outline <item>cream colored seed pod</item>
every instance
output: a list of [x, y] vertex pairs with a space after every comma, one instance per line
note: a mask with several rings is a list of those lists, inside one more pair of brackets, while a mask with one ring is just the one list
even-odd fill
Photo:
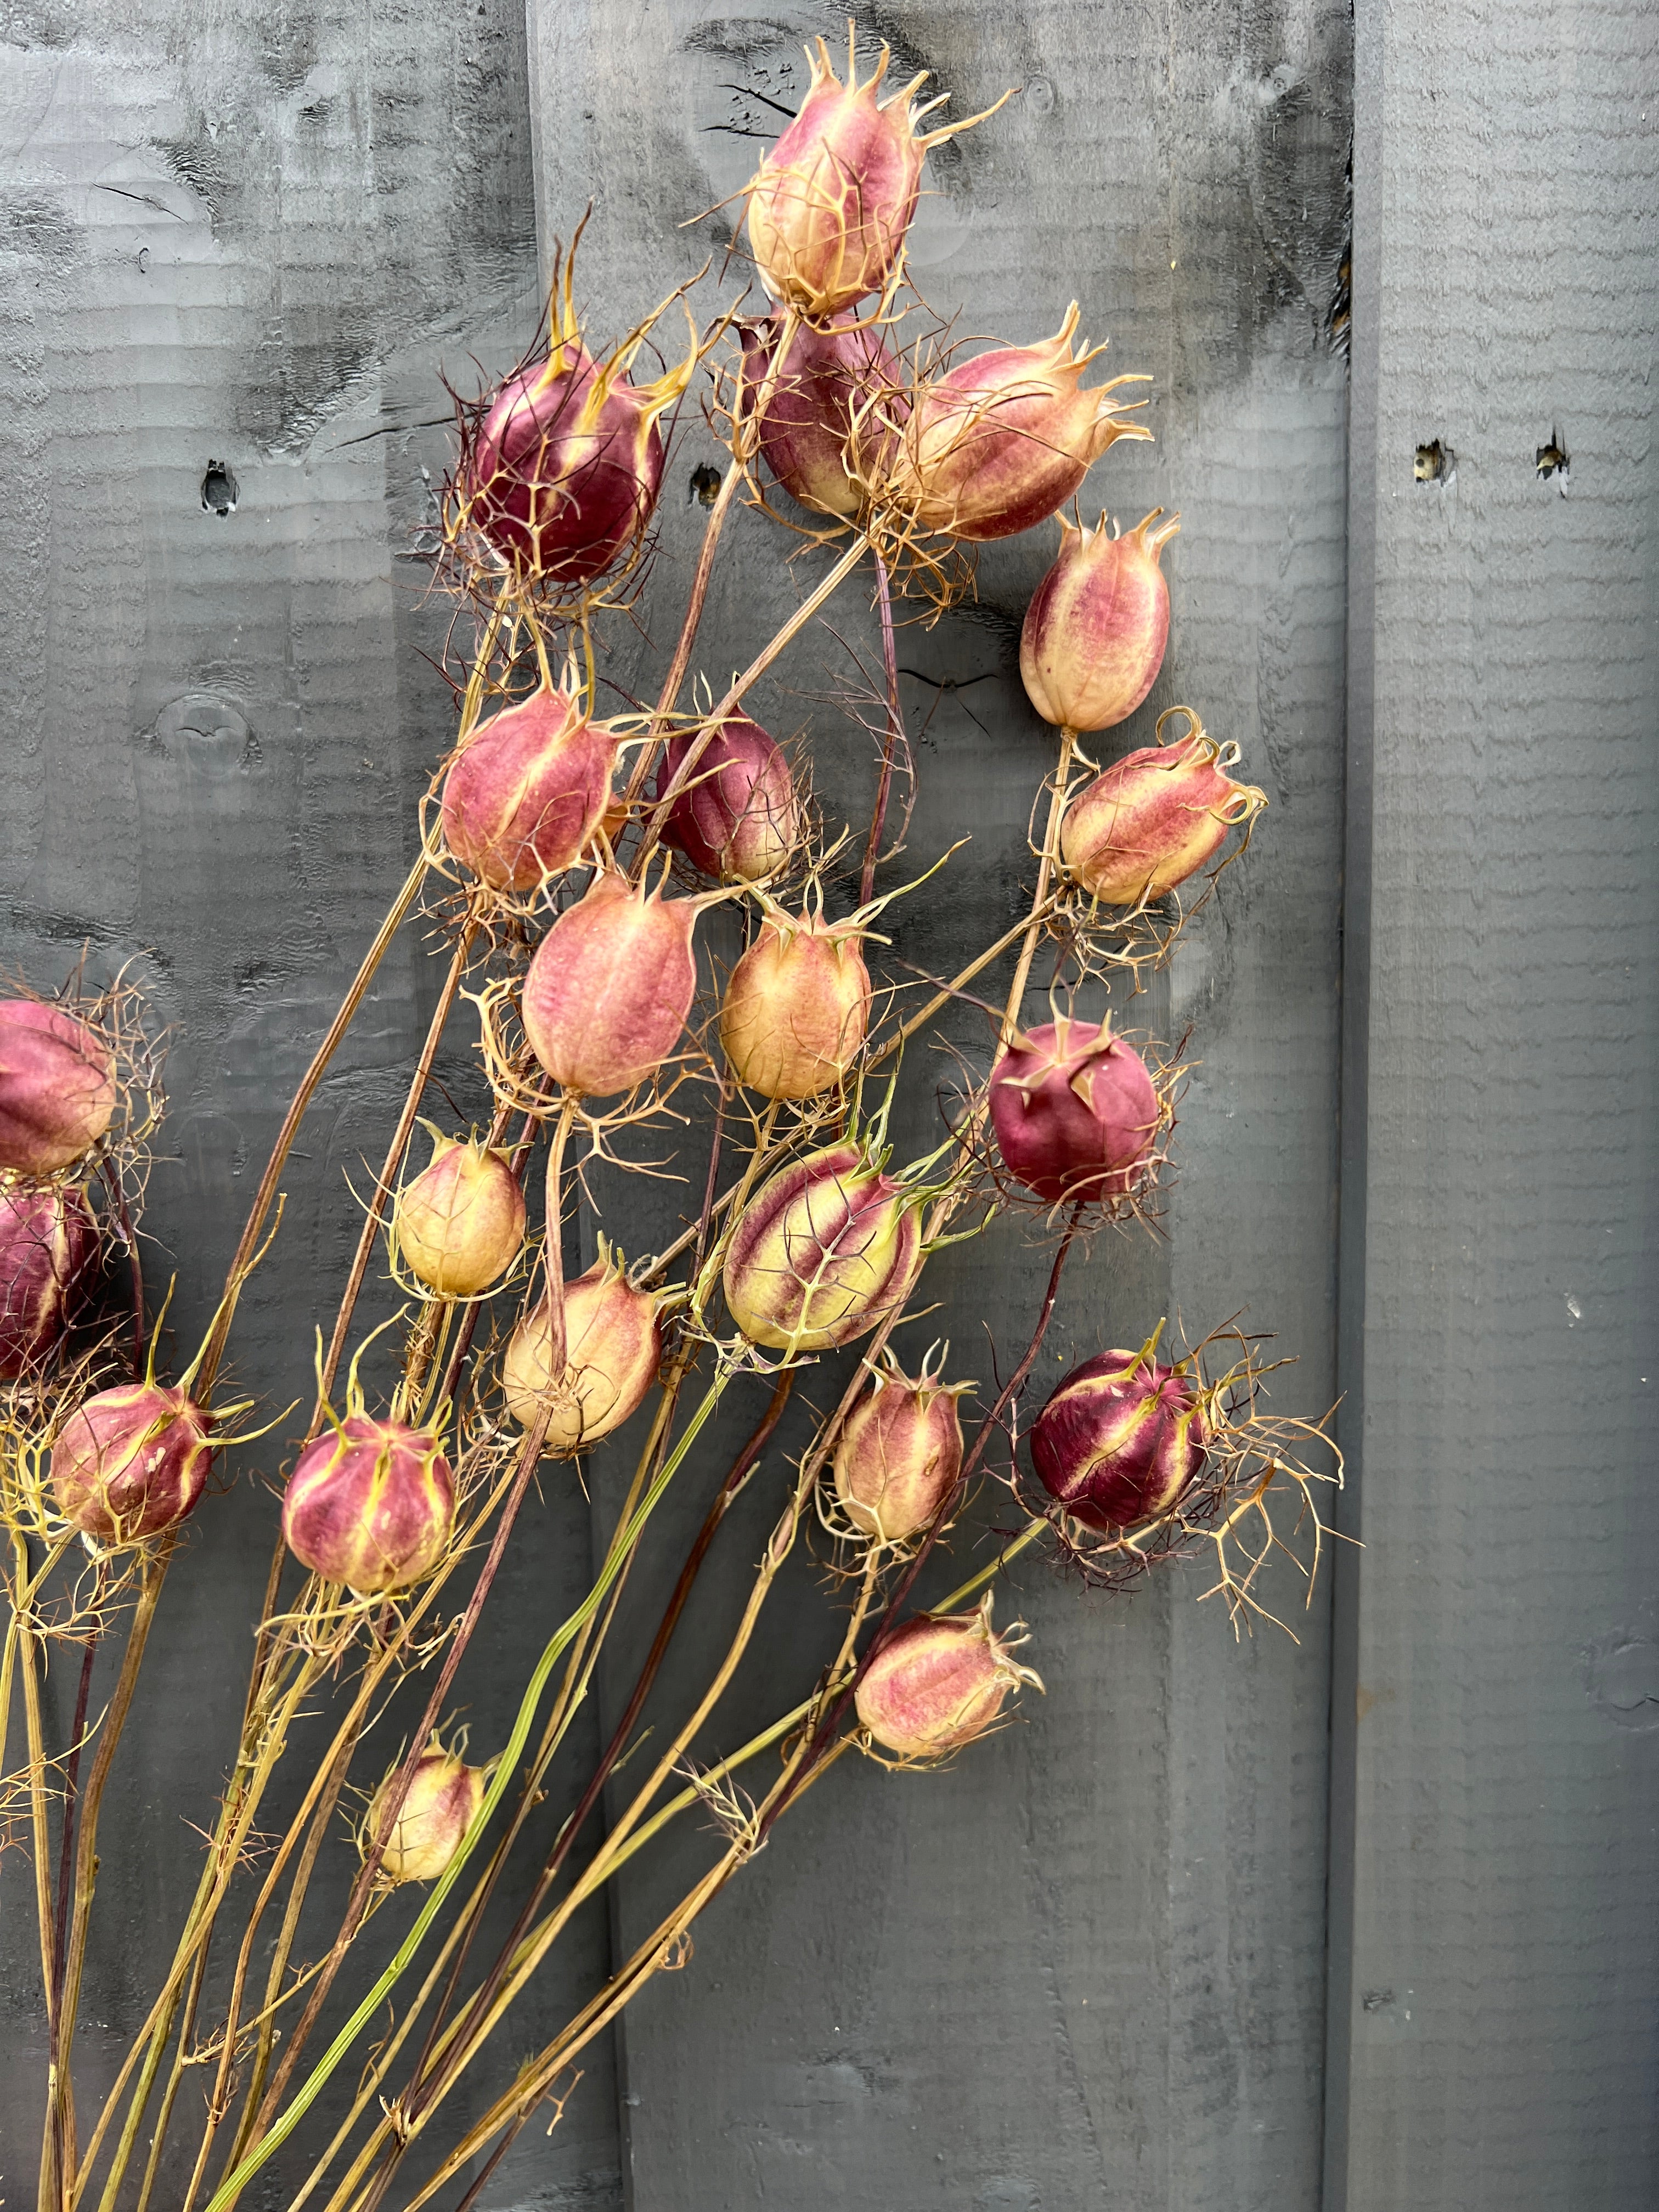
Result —
[[624, 1265], [602, 1244], [599, 1258], [590, 1270], [563, 1290], [566, 1364], [556, 1379], [552, 1371], [550, 1326], [544, 1300], [518, 1324], [503, 1359], [502, 1384], [509, 1415], [526, 1431], [551, 1404], [544, 1450], [551, 1458], [570, 1457], [623, 1424], [641, 1403], [661, 1361], [660, 1299], [628, 1283]]
[[429, 1165], [399, 1193], [392, 1218], [396, 1245], [402, 1260], [422, 1283], [441, 1297], [472, 1297], [505, 1274], [522, 1245], [526, 1223], [525, 1199], [504, 1156], [474, 1140], [458, 1143], [431, 1128], [434, 1149]]
[[988, 1589], [977, 1611], [963, 1614], [918, 1616], [902, 1626], [872, 1657], [858, 1686], [855, 1703], [859, 1719], [875, 1742], [902, 1761], [929, 1762], [941, 1759], [990, 1731], [996, 1725], [1010, 1690], [1023, 1686], [1042, 1689], [1042, 1678], [1012, 1656], [1021, 1638], [997, 1636], [991, 1625], [992, 1594]]
[[884, 1544], [902, 1543], [927, 1527], [956, 1485], [963, 1460], [963, 1441], [956, 1400], [975, 1386], [969, 1382], [944, 1385], [925, 1368], [917, 1378], [906, 1376], [890, 1355], [874, 1376], [870, 1393], [854, 1409], [842, 1431], [833, 1462], [836, 1490], [847, 1517], [860, 1532]]
[[[419, 1758], [383, 1850], [380, 1873], [392, 1886], [436, 1880], [448, 1867], [483, 1801], [489, 1771], [470, 1766], [454, 1752], [446, 1749], [434, 1735]], [[380, 1786], [370, 1803], [360, 1838], [360, 1849], [365, 1850], [378, 1832], [398, 1777], [396, 1769]]]
[[854, 930], [805, 913], [798, 917], [769, 915], [732, 972], [720, 1009], [720, 1038], [726, 1058], [739, 1082], [769, 1099], [796, 1100], [815, 1097], [842, 1082], [866, 1041], [872, 998], [871, 981]]

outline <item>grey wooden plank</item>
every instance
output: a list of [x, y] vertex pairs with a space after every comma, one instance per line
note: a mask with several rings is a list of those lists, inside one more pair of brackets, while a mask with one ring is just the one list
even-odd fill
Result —
[[[507, 0], [470, 6], [32, 5], [0, 15], [0, 305], [8, 371], [0, 555], [15, 607], [4, 631], [6, 962], [52, 988], [87, 939], [100, 968], [137, 957], [174, 1033], [167, 1141], [151, 1183], [154, 1277], [179, 1268], [176, 1341], [198, 1341], [281, 1110], [414, 850], [416, 800], [449, 737], [448, 694], [418, 656], [438, 649], [445, 615], [408, 551], [447, 453], [441, 366], [465, 379], [473, 350], [499, 368], [526, 338], [538, 311], [522, 11]], [[232, 1493], [204, 1504], [169, 1592], [108, 1808], [82, 2057], [88, 2093], [106, 2078], [157, 1978], [199, 1866], [190, 1822], [208, 1823], [240, 1712], [241, 1672], [273, 1537], [281, 1435], [247, 1455]], [[413, 942], [393, 956], [301, 1140], [283, 1237], [248, 1294], [234, 1347], [234, 1376], [275, 1410], [307, 1389], [313, 1320], [343, 1277], [356, 1220], [341, 1173], [382, 1147], [435, 987]], [[562, 1492], [530, 1512], [487, 1638], [456, 1687], [477, 1747], [491, 1745], [562, 1595], [585, 1584], [586, 1510]], [[30, 1905], [8, 1859], [0, 2161], [9, 2199], [29, 2194], [42, 2067]], [[556, 2142], [532, 2136], [517, 2174], [537, 2203], [605, 2204], [620, 2186], [608, 2050], [601, 2046]], [[210, 458], [230, 465], [241, 495], [234, 515], [204, 513], [199, 490]], [[459, 1025], [442, 1071], [455, 1095], [480, 1110], [480, 1086]], [[593, 1917], [577, 1934], [572, 1977], [585, 1987], [605, 1968], [605, 1927]], [[355, 1863], [343, 1832], [325, 1851], [318, 1896], [337, 1907]], [[526, 2021], [563, 2017], [569, 1990], [551, 1972]]]
[[[1655, 2167], [1656, 1571], [1659, 1563], [1652, 1476], [1655, 769], [1659, 678], [1651, 371], [1656, 326], [1654, 70], [1659, 30], [1647, 9], [1519, 3], [1507, 8], [1359, 7], [1356, 169], [1348, 1085], [1343, 1207], [1343, 1358], [1356, 1481], [1338, 1610], [1327, 2205], [1342, 2208], [1632, 2205], [1652, 2202]], [[1415, 450], [1437, 439], [1456, 463], [1441, 482], [1413, 480]], [[1559, 441], [1571, 473], [1541, 477], [1538, 452]]]
[[[1049, 1691], [1017, 1727], [931, 1779], [837, 1770], [702, 1923], [695, 1960], [631, 2008], [623, 2031], [632, 2202], [653, 2212], [683, 2205], [1304, 2206], [1318, 2202], [1328, 1693], [1324, 1597], [1291, 1644], [1268, 1634], [1238, 1653], [1191, 1575], [1108, 1604], [1033, 1572], [1002, 1603], [1029, 1618]], [[1024, 94], [940, 169], [919, 228], [917, 265], [931, 300], [969, 328], [1030, 338], [1052, 329], [1074, 292], [1118, 368], [1154, 370], [1157, 444], [1110, 455], [1087, 496], [1130, 521], [1159, 501], [1188, 518], [1170, 562], [1176, 611], [1170, 665], [1125, 742], [1146, 742], [1156, 708], [1190, 697], [1273, 793], [1274, 811], [1146, 1015], [1164, 1034], [1193, 1020], [1200, 1070], [1182, 1127], [1183, 1170], [1165, 1247], [1108, 1238], [1070, 1288], [1057, 1357], [1067, 1361], [1176, 1310], [1198, 1334], [1242, 1306], [1302, 1359], [1276, 1402], [1322, 1411], [1333, 1395], [1338, 876], [1340, 847], [1345, 370], [1324, 337], [1344, 238], [1348, 30], [1345, 9], [1300, 4], [1169, 16], [1160, 9], [907, 5], [859, 16], [971, 110], [1012, 83]], [[793, 5], [761, 17], [655, 4], [530, 9], [544, 251], [595, 200], [580, 289], [599, 333], [645, 310], [723, 235], [714, 223], [676, 227], [738, 185], [758, 153], [731, 86], [777, 92], [805, 33], [834, 34], [842, 11]], [[908, 858], [919, 866], [971, 830], [970, 862], [895, 916], [900, 956], [937, 969], [1015, 894], [1030, 799], [1051, 757], [1012, 672], [1012, 637], [1052, 542], [1044, 532], [987, 556], [980, 602], [904, 652], [930, 678], [989, 678], [936, 707]], [[985, 1372], [987, 1324], [1006, 1363], [1035, 1298], [1039, 1261], [1005, 1231], [935, 1263], [944, 1310], [914, 1334], [949, 1334], [966, 1370]], [[824, 1593], [805, 1567], [781, 1592], [708, 1747], [738, 1742], [827, 1656]], [[740, 519], [698, 654], [713, 681], [742, 662], [797, 591], [762, 520]], [[676, 1646], [664, 1716], [690, 1695], [765, 1534], [795, 1429], [733, 1516]], [[795, 647], [756, 709], [781, 731], [808, 720], [831, 821], [868, 800], [868, 759], [811, 700], [836, 650], [823, 639]], [[713, 446], [690, 430], [665, 499], [650, 644], [619, 648], [618, 679], [644, 687], [695, 555], [700, 520], [682, 487]], [[635, 1581], [642, 1638], [719, 1471], [713, 1454], [662, 1508], [662, 1537]], [[626, 1872], [615, 1905], [619, 1942], [637, 1938], [709, 1849], [695, 1836]], [[685, 1200], [604, 1186], [607, 1229], [646, 1246]], [[929, 1127], [931, 1078], [917, 1074], [904, 1109], [907, 1140]], [[602, 1529], [623, 1480], [619, 1453], [595, 1470]], [[869, 625], [849, 594], [836, 625], [867, 642]], [[937, 696], [912, 682], [906, 699], [919, 725]], [[619, 1664], [607, 1678], [613, 1712], [632, 1679]]]

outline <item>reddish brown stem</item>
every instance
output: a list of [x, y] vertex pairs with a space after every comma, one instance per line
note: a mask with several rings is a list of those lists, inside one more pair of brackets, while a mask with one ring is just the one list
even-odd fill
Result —
[[455, 2212], [471, 2212], [507, 2151], [532, 2116], [532, 2108], [528, 2108], [514, 2120], [474, 2180], [455, 2206]]

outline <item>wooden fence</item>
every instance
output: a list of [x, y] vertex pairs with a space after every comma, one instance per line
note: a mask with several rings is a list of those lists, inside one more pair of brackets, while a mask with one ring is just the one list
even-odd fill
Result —
[[[1160, 1314], [1199, 1334], [1241, 1310], [1297, 1361], [1278, 1403], [1318, 1413], [1343, 1393], [1345, 1547], [1309, 1610], [1237, 1646], [1180, 1574], [1105, 1601], [1038, 1571], [1015, 1577], [1048, 1686], [1022, 1723], [931, 1778], [846, 1764], [786, 1824], [699, 1928], [696, 1956], [594, 2053], [561, 2126], [528, 2132], [492, 2180], [486, 2206], [978, 2212], [1636, 2212], [1656, 2191], [1659, 1486], [1652, 1480], [1659, 467], [1653, 435], [1659, 24], [1650, 9], [1606, 0], [936, 0], [859, 9], [969, 112], [1019, 88], [997, 122], [947, 151], [916, 234], [918, 278], [965, 331], [1031, 338], [1077, 297], [1090, 331], [1153, 377], [1154, 445], [1119, 447], [1090, 495], [1128, 520], [1179, 507], [1171, 647], [1133, 736], [1166, 704], [1188, 700], [1230, 738], [1273, 805], [1152, 996], [1148, 1024], [1195, 1056], [1166, 1239], [1109, 1241], [1067, 1291], [1059, 1356], [1069, 1364]], [[411, 534], [428, 513], [447, 453], [441, 368], [459, 385], [498, 372], [529, 338], [554, 240], [592, 203], [580, 287], [596, 328], [620, 331], [725, 240], [742, 179], [844, 9], [719, 15], [690, 0], [13, 0], [0, 9], [1, 541], [13, 615], [5, 638], [7, 963], [51, 986], [87, 942], [100, 968], [128, 958], [177, 1030], [150, 1225], [178, 1267], [181, 1345], [202, 1325], [246, 1210], [249, 1175], [407, 863], [450, 700], [422, 659], [444, 611], [428, 595]], [[153, 1698], [128, 1729], [82, 2047], [88, 2094], [106, 2078], [197, 1872], [267, 1560], [276, 1504], [266, 1487], [199, 1515], [185, 1592], [157, 1630]], [[919, 862], [970, 834], [972, 860], [894, 917], [895, 956], [933, 971], [1021, 872], [1048, 740], [1026, 706], [1012, 658], [1024, 599], [1050, 556], [1048, 533], [993, 550], [975, 607], [908, 635], [904, 701], [920, 755]], [[360, 1036], [308, 1123], [282, 1243], [249, 1292], [238, 1376], [277, 1406], [303, 1369], [314, 1288], [343, 1273], [339, 1180], [393, 1114], [435, 987], [417, 944], [383, 969]], [[555, 1481], [460, 1700], [486, 1744], [621, 1494]], [[812, 634], [760, 696], [761, 720], [808, 724], [826, 812], [852, 812], [872, 774], [822, 704], [870, 631], [859, 607]], [[43, 2060], [29, 1905], [4, 1868], [8, 2063], [0, 2080], [0, 2176], [21, 2203], [30, 2190]], [[650, 1923], [707, 1838], [634, 1863], [532, 2000], [519, 2045]], [[757, 515], [718, 588], [698, 659], [717, 684], [767, 635], [804, 574]], [[939, 1261], [945, 1334], [975, 1358], [1030, 1306], [1038, 1259], [997, 1232]], [[817, 1663], [823, 1596], [804, 1571], [775, 1608], [752, 1677], [721, 1716], [722, 1741], [769, 1717], [776, 1674]], [[715, 448], [694, 423], [665, 495], [654, 590], [690, 575], [702, 513], [690, 479]], [[772, 1514], [759, 1485], [735, 1516], [676, 1663], [690, 1672]], [[658, 1562], [640, 1578], [641, 1618], [702, 1504], [671, 1504]], [[621, 1650], [572, 1764], [591, 1756], [624, 1690]], [[631, 1199], [625, 1241], [644, 1245], [678, 1210]], [[610, 665], [635, 690], [658, 641], [629, 636]], [[440, 1073], [477, 1085], [459, 1030]]]

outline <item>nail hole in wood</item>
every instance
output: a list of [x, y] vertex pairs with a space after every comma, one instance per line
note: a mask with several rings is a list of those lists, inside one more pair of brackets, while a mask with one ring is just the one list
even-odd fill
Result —
[[1571, 467], [1570, 457], [1558, 428], [1553, 426], [1548, 442], [1535, 450], [1535, 470], [1539, 477], [1546, 479], [1556, 475], [1562, 480], [1560, 488], [1565, 490]]
[[240, 489], [228, 465], [210, 459], [201, 486], [200, 496], [203, 509], [224, 517], [236, 511]]

